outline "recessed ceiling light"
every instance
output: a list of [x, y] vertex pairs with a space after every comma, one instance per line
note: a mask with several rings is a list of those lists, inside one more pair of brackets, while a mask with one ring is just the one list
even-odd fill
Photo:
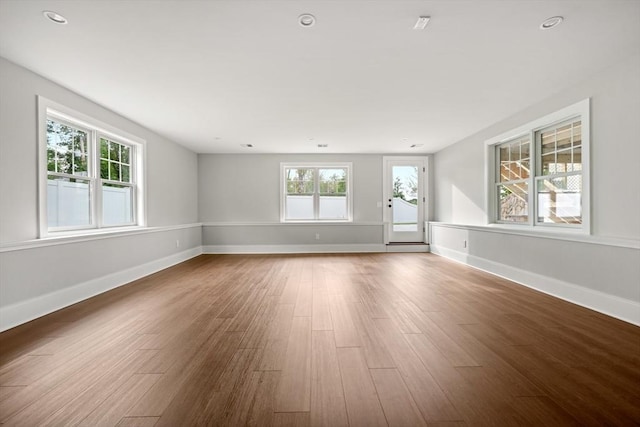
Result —
[[317, 144], [317, 147], [320, 148], [327, 148], [328, 146], [328, 144]]
[[48, 19], [53, 22], [57, 24], [63, 24], [63, 25], [68, 23], [67, 19], [63, 16], [55, 12], [51, 11], [43, 11], [43, 15]]
[[412, 148], [418, 148], [423, 146], [425, 144], [413, 144], [409, 147]]
[[553, 28], [557, 26], [561, 23], [563, 22], [564, 18], [561, 16], [555, 16], [545, 20], [540, 26], [539, 28], [544, 30]]
[[316, 21], [316, 19], [313, 15], [309, 14], [303, 14], [299, 16], [298, 21], [299, 19], [299, 24], [303, 27], [310, 27], [314, 25]]
[[418, 30], [422, 30], [425, 29], [430, 20], [430, 16], [420, 16], [417, 20], [417, 21], [413, 28]]
[[241, 144], [241, 147], [246, 148], [253, 148], [253, 145], [251, 144]]

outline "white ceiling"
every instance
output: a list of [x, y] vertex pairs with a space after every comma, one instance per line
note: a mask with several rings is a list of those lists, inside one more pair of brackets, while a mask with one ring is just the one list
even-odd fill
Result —
[[[640, 0], [527, 1], [523, 0], [361, 1], [293, 1], [95, 0], [76, 1], [0, 0], [0, 55], [38, 73], [197, 152], [382, 153], [436, 152], [630, 55], [640, 53]], [[539, 30], [540, 22], [554, 15], [563, 15], [566, 21], [553, 30]], [[56, 25], [43, 18], [42, 10], [53, 10], [68, 18], [68, 25]], [[314, 13], [318, 22], [311, 28], [301, 28], [296, 19], [302, 13]], [[412, 29], [419, 15], [431, 15], [431, 21], [424, 32]], [[241, 148], [239, 144], [254, 144], [254, 149]], [[423, 144], [422, 148], [408, 148], [412, 144]]]

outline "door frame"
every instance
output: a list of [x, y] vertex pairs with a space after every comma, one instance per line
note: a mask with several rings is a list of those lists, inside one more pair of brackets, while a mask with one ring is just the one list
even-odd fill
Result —
[[[384, 233], [384, 243], [421, 242], [428, 243], [425, 221], [428, 219], [428, 210], [429, 206], [426, 202], [430, 200], [428, 181], [429, 171], [428, 166], [428, 156], [383, 156], [383, 211]], [[393, 198], [392, 172], [392, 162], [411, 162], [419, 166], [418, 180], [419, 184], [418, 194], [419, 206], [418, 218], [417, 219], [419, 236], [405, 241], [395, 239], [393, 235], [393, 230], [391, 222], [392, 216], [389, 200]]]

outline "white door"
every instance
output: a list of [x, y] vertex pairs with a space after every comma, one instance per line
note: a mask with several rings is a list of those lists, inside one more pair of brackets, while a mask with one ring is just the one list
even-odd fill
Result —
[[388, 157], [384, 156], [384, 209], [385, 213], [384, 220], [388, 227], [388, 243], [413, 242], [424, 242], [424, 216], [426, 201], [424, 187], [426, 168], [426, 159], [419, 157]]

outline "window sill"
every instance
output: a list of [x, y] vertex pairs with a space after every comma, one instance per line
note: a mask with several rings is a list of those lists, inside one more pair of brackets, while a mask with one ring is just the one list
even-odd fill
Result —
[[128, 225], [126, 226], [109, 227], [99, 228], [90, 228], [53, 231], [49, 232], [47, 236], [36, 239], [40, 241], [46, 241], [78, 237], [85, 237], [116, 234], [123, 233], [127, 233], [144, 230], [148, 227], [133, 225]]
[[486, 227], [505, 230], [514, 230], [518, 232], [528, 233], [532, 235], [547, 234], [563, 236], [582, 236], [587, 237], [591, 234], [586, 230], [579, 227], [570, 227], [559, 225], [538, 225], [534, 226], [528, 225], [523, 225], [516, 223], [498, 222], [496, 223], [491, 223], [486, 225]]
[[438, 222], [429, 222], [429, 226], [452, 228], [485, 232], [499, 233], [529, 237], [568, 241], [591, 244], [595, 244], [628, 248], [633, 249], [640, 249], [640, 240], [606, 237], [597, 236], [586, 234], [583, 230], [569, 229], [562, 229], [554, 228], [552, 231], [547, 228], [540, 230], [541, 227], [533, 227], [502, 224], [474, 225], [469, 225]]
[[0, 252], [7, 252], [59, 245], [83, 242], [151, 233], [190, 228], [197, 227], [201, 227], [202, 223], [195, 223], [193, 224], [184, 224], [172, 226], [150, 227], [137, 226], [133, 227], [124, 227], [115, 229], [83, 230], [56, 233], [43, 238], [19, 242], [9, 243], [0, 246]]

